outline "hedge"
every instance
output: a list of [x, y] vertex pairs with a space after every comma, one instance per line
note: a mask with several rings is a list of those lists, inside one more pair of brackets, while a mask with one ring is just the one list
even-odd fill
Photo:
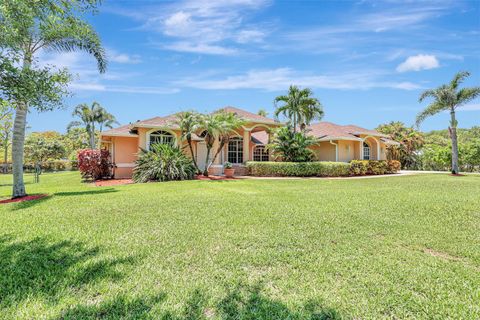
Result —
[[349, 174], [350, 164], [341, 162], [319, 162], [321, 161], [313, 162], [259, 162], [251, 161], [246, 163], [249, 174], [255, 176], [288, 176], [309, 177], [313, 176], [322, 177], [329, 177], [348, 176]]
[[349, 163], [339, 162], [326, 162], [322, 161], [310, 162], [259, 162], [251, 161], [247, 162], [247, 166], [248, 174], [255, 176], [285, 176], [310, 177], [314, 176], [321, 177], [332, 177], [351, 176], [370, 175], [389, 174], [398, 172], [400, 169], [400, 162], [393, 160], [353, 160]]
[[[42, 171], [46, 172], [67, 171], [78, 170], [78, 161], [64, 160], [52, 160], [46, 161], [41, 163]], [[12, 173], [12, 163], [0, 163], [0, 173]], [[35, 163], [25, 163], [23, 167], [24, 167], [24, 172], [31, 173], [35, 171]]]

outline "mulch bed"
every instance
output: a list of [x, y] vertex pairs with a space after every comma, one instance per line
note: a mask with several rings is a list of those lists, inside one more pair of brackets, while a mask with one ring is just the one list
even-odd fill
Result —
[[202, 175], [196, 175], [195, 178], [195, 180], [207, 180], [214, 181], [233, 180], [237, 180], [240, 178], [234, 178], [236, 177], [230, 178], [228, 178], [224, 176], [220, 176], [210, 175], [207, 177], [206, 177]]
[[95, 186], [110, 186], [123, 185], [130, 184], [134, 183], [132, 179], [111, 179], [109, 180], [101, 180], [95, 181]]
[[451, 176], [453, 176], [462, 177], [466, 175], [462, 174], [449, 174]]
[[39, 194], [35, 195], [28, 195], [24, 197], [20, 197], [18, 198], [1, 200], [0, 203], [1, 204], [14, 203], [28, 201], [36, 200], [44, 198], [48, 196], [48, 194]]

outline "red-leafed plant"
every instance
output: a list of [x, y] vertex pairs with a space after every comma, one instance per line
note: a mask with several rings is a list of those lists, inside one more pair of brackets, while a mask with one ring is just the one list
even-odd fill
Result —
[[81, 173], [83, 179], [88, 180], [96, 180], [104, 178], [110, 178], [111, 172], [110, 154], [108, 150], [89, 149], [85, 149], [79, 151], [77, 155], [78, 163], [78, 168]]

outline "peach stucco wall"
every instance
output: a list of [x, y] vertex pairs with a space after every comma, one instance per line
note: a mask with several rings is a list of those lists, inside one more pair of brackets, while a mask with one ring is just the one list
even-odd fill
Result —
[[114, 163], [133, 163], [137, 158], [137, 154], [139, 150], [138, 147], [138, 137], [114, 137], [113, 140], [114, 150], [113, 148], [114, 158]]
[[314, 152], [315, 156], [315, 160], [322, 161], [335, 161], [335, 156], [336, 158], [335, 151], [335, 146], [331, 144], [328, 142], [321, 142], [317, 145], [311, 147]]

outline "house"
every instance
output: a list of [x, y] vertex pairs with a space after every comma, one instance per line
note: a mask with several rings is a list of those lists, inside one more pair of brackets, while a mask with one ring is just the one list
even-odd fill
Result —
[[[157, 117], [118, 127], [101, 133], [101, 147], [108, 149], [116, 166], [115, 178], [124, 178], [131, 177], [138, 151], [142, 148], [147, 150], [152, 143], [170, 143], [175, 145], [186, 146], [186, 142], [181, 140], [181, 133], [176, 121], [176, 114], [163, 117]], [[347, 162], [354, 159], [372, 159], [379, 160], [386, 159], [386, 146], [390, 144], [397, 144], [381, 133], [352, 125], [341, 126], [328, 122], [319, 122], [308, 127], [308, 134], [318, 138], [318, 143], [312, 147], [317, 161], [338, 161]], [[221, 110], [234, 113], [244, 120], [244, 125], [233, 133], [229, 143], [211, 166], [214, 174], [221, 174], [223, 170], [223, 163], [230, 161], [236, 169], [235, 173], [241, 175], [245, 173], [244, 162], [249, 161], [271, 161], [271, 156], [265, 146], [268, 142], [270, 130], [284, 125], [272, 119], [265, 117], [234, 107], [226, 107]], [[193, 150], [200, 168], [204, 168], [206, 164], [206, 145], [202, 138], [202, 133], [200, 132], [193, 137]], [[184, 148], [186, 153], [190, 154], [189, 148]], [[217, 150], [217, 145], [214, 145], [213, 150]]]

